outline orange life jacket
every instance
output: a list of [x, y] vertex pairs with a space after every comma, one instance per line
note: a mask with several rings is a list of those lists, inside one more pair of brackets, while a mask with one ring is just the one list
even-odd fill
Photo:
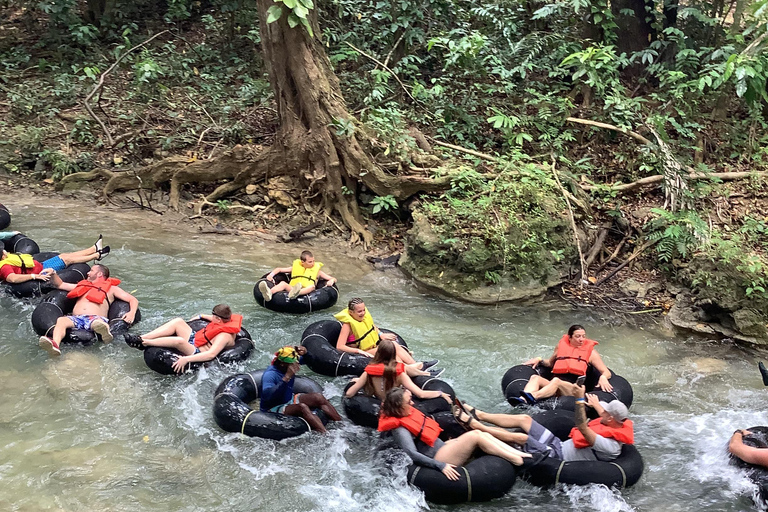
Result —
[[579, 376], [585, 375], [587, 368], [594, 346], [599, 345], [596, 341], [585, 339], [583, 343], [580, 347], [575, 347], [571, 345], [569, 341], [570, 337], [566, 334], [560, 340], [557, 347], [555, 361], [552, 370], [552, 374], [571, 374]]
[[[386, 365], [382, 363], [376, 364], [370, 364], [365, 367], [364, 372], [372, 376], [383, 376]], [[405, 365], [402, 363], [397, 363], [395, 369], [395, 374], [398, 375], [402, 374], [405, 370]]]
[[[613, 427], [603, 424], [599, 418], [588, 422], [588, 427], [597, 434], [603, 437], [612, 439], [625, 444], [634, 444], [633, 422], [626, 418], [620, 428]], [[587, 441], [584, 436], [575, 426], [569, 436], [573, 440], [575, 448], [587, 448], [591, 446]]]
[[194, 346], [199, 348], [211, 342], [218, 334], [222, 333], [237, 334], [241, 329], [243, 317], [238, 314], [232, 314], [229, 321], [225, 322], [210, 322], [202, 329], [196, 332], [194, 339]]
[[76, 287], [67, 294], [67, 298], [78, 298], [85, 296], [87, 300], [96, 304], [102, 304], [106, 300], [109, 305], [108, 294], [110, 287], [120, 285], [120, 279], [110, 278], [105, 279], [99, 278], [94, 281], [83, 280], [77, 283]]
[[405, 427], [409, 432], [415, 436], [415, 440], [420, 440], [433, 447], [442, 430], [437, 421], [429, 417], [414, 407], [411, 407], [411, 411], [409, 415], [405, 417], [392, 417], [383, 415], [379, 417], [378, 427], [378, 431], [382, 432], [386, 431], [393, 430], [399, 427]]

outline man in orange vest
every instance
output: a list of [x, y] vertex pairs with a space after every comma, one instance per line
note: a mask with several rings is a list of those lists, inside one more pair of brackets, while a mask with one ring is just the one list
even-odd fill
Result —
[[265, 301], [270, 301], [275, 293], [282, 292], [288, 292], [288, 298], [292, 300], [299, 296], [308, 294], [315, 290], [317, 286], [317, 280], [322, 279], [326, 281], [325, 286], [332, 286], [337, 282], [335, 278], [320, 270], [323, 264], [315, 261], [313, 254], [310, 251], [306, 250], [301, 253], [299, 261], [295, 259], [293, 267], [277, 268], [273, 269], [267, 276], [266, 279], [274, 283], [274, 276], [279, 273], [284, 273], [290, 276], [291, 282], [281, 282], [276, 284], [270, 289], [266, 282], [263, 281], [259, 283], [259, 289]]
[[[467, 427], [487, 432], [507, 443], [521, 445], [529, 453], [545, 453], [550, 457], [566, 461], [612, 461], [621, 454], [623, 444], [634, 444], [633, 422], [628, 417], [628, 408], [618, 400], [607, 402], [599, 401], [596, 395], [590, 394], [585, 395], [583, 386], [578, 386], [574, 418], [576, 426], [571, 430], [568, 441], [562, 441], [549, 430], [527, 415], [491, 414], [470, 407], [464, 404], [462, 408], [453, 408], [458, 422]], [[593, 407], [600, 417], [591, 421], [587, 419], [586, 406]], [[525, 433], [509, 432], [507, 428], [521, 428]], [[496, 426], [487, 426], [480, 422], [490, 423]], [[471, 415], [463, 409], [469, 407]]]
[[38, 343], [53, 356], [61, 355], [60, 344], [66, 333], [67, 329], [73, 328], [89, 330], [99, 335], [104, 344], [113, 341], [107, 317], [110, 305], [117, 299], [128, 302], [130, 309], [121, 319], [129, 324], [133, 324], [138, 307], [138, 300], [130, 294], [117, 286], [121, 281], [110, 277], [109, 269], [105, 265], [95, 264], [87, 274], [87, 279], [75, 284], [62, 282], [58, 275], [53, 274], [53, 284], [60, 289], [69, 291], [68, 297], [78, 298], [71, 315], [59, 317], [53, 330], [52, 337], [41, 336]]

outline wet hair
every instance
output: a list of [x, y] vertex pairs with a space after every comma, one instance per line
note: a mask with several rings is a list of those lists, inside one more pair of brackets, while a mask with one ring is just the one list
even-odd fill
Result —
[[[397, 366], [396, 353], [396, 348], [393, 341], [386, 340], [381, 340], [377, 346], [377, 350], [370, 364], [385, 364], [383, 375], [384, 381], [384, 391], [385, 393], [394, 387], [396, 378], [396, 370]], [[371, 396], [376, 396], [375, 389], [370, 375], [365, 384], [365, 393]]]
[[97, 266], [100, 270], [99, 271], [103, 274], [105, 278], [109, 278], [110, 277], [110, 273], [109, 268], [102, 264], [96, 264], [91, 268], [96, 268]]
[[308, 258], [312, 258], [313, 256], [312, 252], [307, 250], [306, 250], [302, 252], [300, 256], [301, 261], [305, 262]]
[[393, 417], [404, 417], [402, 410], [404, 406], [404, 397], [405, 389], [401, 387], [395, 387], [387, 392], [381, 407], [381, 411], [383, 415]]
[[575, 325], [571, 325], [568, 330], [568, 335], [571, 336], [573, 335], [575, 331], [580, 330], [584, 330], [586, 329], [582, 326], [578, 324], [573, 324]]
[[228, 321], [231, 317], [232, 313], [230, 307], [226, 304], [219, 304], [214, 307], [212, 311], [213, 315], [217, 316], [223, 320]]
[[359, 298], [354, 298], [349, 301], [348, 306], [348, 310], [353, 310], [355, 306], [356, 306], [360, 304], [364, 304], [364, 303], [363, 299]]

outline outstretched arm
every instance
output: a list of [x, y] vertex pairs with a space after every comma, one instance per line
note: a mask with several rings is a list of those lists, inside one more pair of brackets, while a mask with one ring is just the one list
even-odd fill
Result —
[[363, 388], [368, 378], [367, 376], [368, 374], [364, 372], [359, 378], [354, 379], [354, 384], [348, 388], [345, 394], [345, 397], [350, 398], [354, 396], [359, 391]]
[[206, 362], [211, 360], [218, 356], [221, 351], [226, 347], [232, 334], [224, 333], [219, 333], [211, 342], [211, 349], [193, 355], [178, 357], [171, 367], [178, 373], [183, 372], [186, 366], [191, 363], [202, 362]]
[[114, 292], [114, 298], [119, 300], [123, 300], [129, 304], [129, 311], [123, 315], [122, 320], [123, 320], [130, 324], [133, 324], [138, 307], [138, 300], [134, 296], [123, 290], [119, 287], [115, 287], [111, 290]]
[[396, 443], [413, 461], [417, 465], [426, 467], [442, 471], [446, 464], [446, 463], [437, 461], [418, 452], [412, 434], [404, 427], [398, 427], [392, 431], [392, 436]]
[[327, 281], [326, 286], [332, 286], [336, 283], [337, 279], [333, 277], [326, 273], [322, 271], [319, 271], [318, 276], [321, 279], [323, 279]]
[[604, 363], [597, 350], [593, 350], [589, 362], [591, 364], [599, 371], [601, 375], [598, 381], [598, 386], [603, 391], [609, 392], [613, 390], [613, 388], [609, 381], [612, 376], [611, 372]]
[[0, 231], [0, 241], [8, 239], [21, 233], [17, 231]]
[[[583, 386], [576, 386], [576, 403], [574, 413], [574, 420], [577, 429], [581, 432], [585, 439], [589, 444], [589, 446], [593, 446], [595, 442], [597, 434], [588, 426], [588, 421], [586, 411], [587, 400], [585, 397]], [[598, 401], [596, 395], [590, 395], [590, 405], [592, 405], [593, 398], [595, 403]], [[597, 406], [600, 410], [597, 413], [604, 412], [598, 402]]]
[[417, 386], [407, 374], [404, 371], [398, 378], [398, 384], [410, 391], [415, 396], [421, 399], [429, 399], [442, 397], [449, 403], [451, 403], [450, 395], [437, 390], [424, 390]]

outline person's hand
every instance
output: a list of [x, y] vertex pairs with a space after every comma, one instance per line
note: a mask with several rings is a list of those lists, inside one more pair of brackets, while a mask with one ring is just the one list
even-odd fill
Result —
[[288, 367], [285, 375], [288, 380], [289, 378], [289, 380], [300, 371], [300, 364], [297, 362], [293, 363], [291, 363]]
[[358, 352], [359, 355], [361, 355], [365, 356], [369, 358], [373, 358], [374, 357], [373, 354], [371, 354], [363, 350], [359, 349]]
[[587, 405], [593, 408], [596, 408], [596, 406], [599, 406], [599, 398], [594, 394], [590, 393], [585, 395], [586, 403]]
[[442, 469], [442, 473], [450, 480], [454, 481], [458, 481], [460, 476], [458, 472], [457, 472], [455, 468], [457, 466], [450, 464], [446, 463], [444, 468]]
[[380, 338], [383, 340], [389, 341], [396, 342], [397, 338], [397, 335], [393, 333], [381, 333]]
[[183, 357], [178, 357], [174, 362], [172, 366], [172, 369], [177, 373], [181, 373], [184, 371], [185, 367], [188, 363], [188, 360], [186, 356], [181, 356]]
[[136, 313], [132, 311], [130, 311], [126, 313], [121, 317], [122, 320], [129, 324], [133, 324], [135, 319], [135, 315]]
[[540, 357], [536, 357], [529, 360], [523, 363], [525, 365], [529, 365], [533, 367], [534, 369], [540, 364], [542, 360]]
[[326, 286], [332, 286], [338, 281], [334, 278], [331, 279], [326, 282]]
[[573, 384], [573, 396], [577, 398], [585, 398], [585, 386], [579, 386], [575, 384]]
[[452, 404], [453, 402], [450, 395], [444, 392], [440, 393], [440, 397], [441, 397], [446, 400], [449, 404]]
[[303, 356], [307, 354], [307, 348], [304, 346], [300, 346], [302, 345], [298, 346], [295, 346], [294, 348], [299, 356]]
[[269, 281], [273, 283], [275, 282], [274, 280], [274, 276], [272, 274], [268, 274], [266, 278]]
[[613, 387], [610, 383], [608, 379], [603, 375], [601, 375], [598, 381], [598, 386], [601, 390], [605, 392], [609, 392], [613, 391]]

